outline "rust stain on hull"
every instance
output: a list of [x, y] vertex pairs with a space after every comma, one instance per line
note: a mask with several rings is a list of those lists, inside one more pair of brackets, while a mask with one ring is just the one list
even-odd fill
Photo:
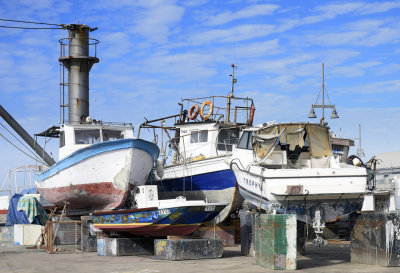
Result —
[[69, 202], [68, 208], [75, 209], [90, 209], [94, 210], [113, 209], [117, 208], [124, 204], [130, 190], [119, 190], [115, 188], [112, 182], [100, 182], [98, 183], [92, 183], [88, 184], [54, 188], [38, 188], [39, 193], [47, 200], [57, 206], [63, 207], [65, 201]]

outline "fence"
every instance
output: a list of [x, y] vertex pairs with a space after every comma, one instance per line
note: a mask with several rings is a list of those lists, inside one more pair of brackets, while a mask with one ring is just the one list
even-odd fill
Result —
[[46, 252], [50, 253], [71, 252], [82, 251], [81, 241], [82, 227], [82, 221], [71, 221], [48, 221], [45, 228], [46, 239]]

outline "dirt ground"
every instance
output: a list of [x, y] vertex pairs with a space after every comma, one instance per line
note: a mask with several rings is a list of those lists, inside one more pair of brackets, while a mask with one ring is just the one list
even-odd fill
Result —
[[[104, 256], [98, 256], [96, 252], [88, 253], [62, 254], [48, 254], [42, 250], [29, 250], [22, 246], [15, 246], [10, 243], [0, 242], [0, 272], [11, 272], [15, 273], [30, 272], [60, 272], [135, 273], [178, 272], [178, 273], [195, 272], [273, 272], [255, 264], [255, 261], [253, 257], [240, 256], [240, 246], [234, 247], [226, 247], [224, 251], [223, 258], [217, 259], [174, 261], [157, 260], [150, 256], [120, 256], [116, 257]], [[306, 256], [299, 257], [298, 262], [298, 271], [305, 272], [322, 272], [326, 273], [333, 272], [399, 272], [400, 268], [388, 268], [358, 264], [350, 262], [350, 249], [348, 244], [344, 245], [338, 244], [318, 247], [308, 244], [306, 246]]]

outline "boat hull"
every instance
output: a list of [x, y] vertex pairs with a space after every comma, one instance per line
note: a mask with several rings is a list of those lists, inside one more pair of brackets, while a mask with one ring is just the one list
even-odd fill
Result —
[[296, 214], [304, 221], [311, 220], [316, 210], [321, 210], [325, 221], [331, 221], [342, 215], [361, 209], [364, 194], [367, 192], [367, 174], [365, 169], [361, 168], [324, 168], [302, 169], [264, 169], [253, 167], [248, 172], [239, 169], [234, 164], [232, 168], [238, 180], [240, 194], [247, 200], [254, 205], [262, 208], [269, 212]]
[[201, 205], [180, 207], [166, 208], [161, 209], [155, 208], [150, 208], [131, 210], [126, 210], [103, 212], [98, 212], [92, 213], [92, 219], [95, 228], [99, 228], [105, 232], [115, 232], [121, 234], [129, 234], [145, 236], [168, 236], [172, 235], [181, 236], [187, 235], [195, 231], [200, 225], [213, 219], [226, 205], [217, 204], [217, 205], [210, 204], [206, 205]]
[[37, 188], [40, 194], [47, 200], [57, 206], [63, 206], [64, 202], [68, 202], [68, 209], [83, 209], [91, 211], [98, 209], [112, 209], [117, 208], [123, 205], [131, 189], [135, 185], [143, 185], [152, 168], [155, 159], [158, 154], [158, 150], [157, 146], [149, 142], [137, 139], [127, 139], [96, 144], [89, 147], [77, 151], [50, 168], [40, 173], [35, 176]]
[[158, 194], [160, 199], [172, 199], [180, 196], [184, 196], [189, 200], [203, 200], [215, 203], [217, 202], [228, 203], [228, 205], [216, 218], [217, 224], [223, 221], [229, 216], [231, 212], [235, 210], [241, 206], [243, 200], [238, 191], [236, 177], [224, 161], [226, 157], [219, 157], [191, 162], [184, 165], [177, 165], [169, 166], [164, 169], [165, 174], [162, 180], [158, 179], [156, 182], [158, 189]]

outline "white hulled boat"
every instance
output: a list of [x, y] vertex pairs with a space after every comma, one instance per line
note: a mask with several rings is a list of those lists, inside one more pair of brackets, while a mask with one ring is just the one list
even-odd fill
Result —
[[308, 123], [277, 123], [244, 130], [240, 140], [229, 161], [231, 169], [235, 174], [238, 181], [240, 194], [247, 200], [253, 204], [269, 212], [297, 214], [304, 221], [325, 222], [335, 220], [338, 216], [361, 209], [364, 196], [373, 187], [366, 168], [341, 163], [338, 157], [333, 156], [329, 138], [329, 128], [318, 124]]
[[159, 149], [155, 144], [139, 139], [133, 139], [133, 127], [128, 124], [115, 125], [97, 124], [62, 124], [60, 131], [60, 147], [59, 152], [60, 160], [54, 165], [35, 175], [37, 189], [44, 198], [55, 205], [62, 206], [64, 201], [68, 202], [68, 208], [93, 210], [106, 209], [113, 209], [123, 205], [133, 187], [145, 184], [147, 177], [150, 172], [159, 153]]

